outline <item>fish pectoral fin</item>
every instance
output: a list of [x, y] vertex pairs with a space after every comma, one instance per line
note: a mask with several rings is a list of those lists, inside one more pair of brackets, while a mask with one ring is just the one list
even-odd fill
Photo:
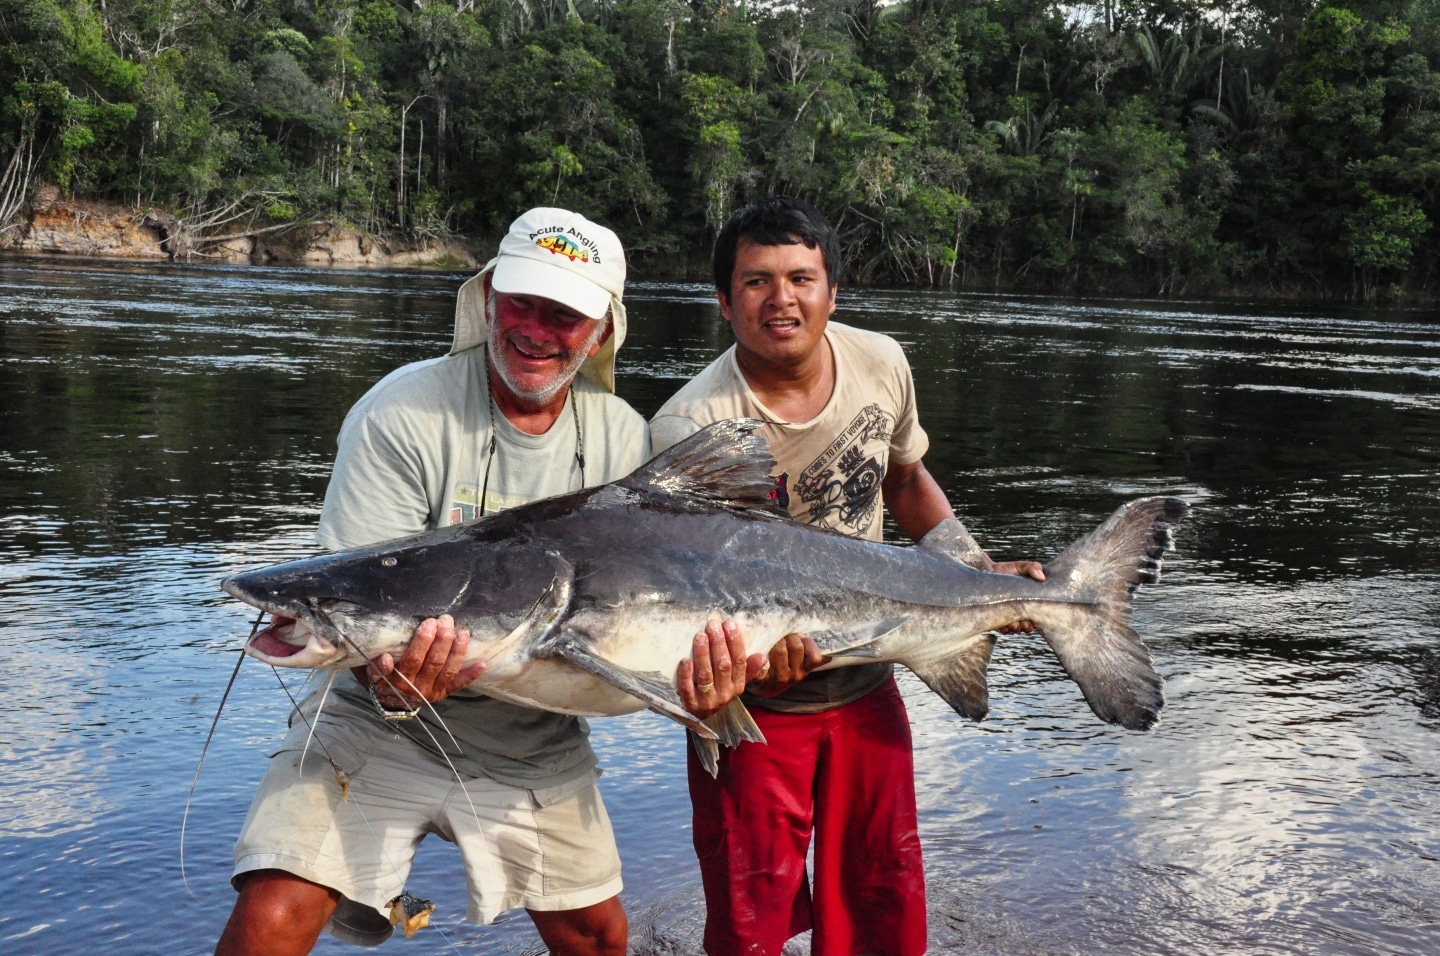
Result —
[[881, 656], [880, 650], [872, 644], [866, 644], [855, 647], [847, 648], [832, 652], [827, 655], [831, 660], [838, 659], [852, 658], [858, 660], [878, 660]]
[[563, 633], [552, 645], [547, 656], [554, 656], [589, 673], [644, 702], [650, 709], [679, 722], [696, 734], [708, 739], [716, 739], [716, 733], [693, 715], [684, 709], [676, 689], [669, 678], [657, 672], [641, 672], [622, 667], [594, 653], [584, 641], [569, 633]]
[[570, 606], [574, 591], [574, 568], [557, 552], [547, 550], [546, 555], [554, 571], [554, 576], [549, 586], [539, 596], [523, 620], [503, 638], [490, 647], [484, 659], [489, 663], [505, 659], [525, 644], [544, 649]]
[[988, 691], [987, 668], [996, 638], [995, 633], [987, 632], [966, 637], [959, 642], [943, 640], [925, 644], [922, 655], [908, 656], [900, 661], [949, 704], [960, 715], [977, 722], [988, 714]]
[[712, 778], [718, 777], [719, 745], [716, 740], [703, 738], [692, 732], [687, 735], [703, 767]]
[[822, 653], [831, 658], [847, 657], [869, 659], [875, 659], [881, 657], [881, 651], [874, 644], [878, 639], [896, 630], [910, 620], [910, 616], [904, 615], [898, 617], [809, 633], [804, 636], [813, 640]]

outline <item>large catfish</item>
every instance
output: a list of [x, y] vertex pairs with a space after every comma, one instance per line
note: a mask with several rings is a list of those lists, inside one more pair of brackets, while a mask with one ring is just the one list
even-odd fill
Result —
[[881, 660], [902, 663], [964, 716], [978, 721], [988, 713], [987, 668], [997, 629], [1024, 619], [1035, 623], [1098, 717], [1136, 731], [1153, 727], [1163, 704], [1161, 681], [1129, 619], [1134, 588], [1158, 578], [1161, 555], [1172, 547], [1170, 530], [1189, 510], [1180, 498], [1158, 497], [1130, 501], [1045, 567], [1047, 581], [980, 572], [958, 562], [954, 544], [930, 535], [919, 547], [901, 547], [856, 539], [797, 523], [772, 500], [774, 462], [752, 419], [711, 424], [618, 482], [536, 502], [465, 524], [230, 576], [223, 589], [259, 609], [296, 618], [296, 624], [262, 631], [247, 644], [247, 654], [279, 667], [349, 667], [406, 646], [420, 620], [447, 613], [472, 634], [468, 658], [488, 662], [472, 688], [511, 702], [586, 717], [621, 714], [648, 707], [691, 728], [712, 769], [720, 743], [763, 739], [740, 701], [702, 723], [683, 709], [672, 682], [679, 661], [690, 655], [693, 635], [713, 618], [736, 618], [751, 648], [765, 648], [790, 631], [808, 634], [830, 658], [825, 669]]

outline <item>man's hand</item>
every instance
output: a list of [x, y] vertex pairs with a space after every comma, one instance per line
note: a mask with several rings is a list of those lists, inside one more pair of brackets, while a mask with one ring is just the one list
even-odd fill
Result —
[[[996, 563], [993, 568], [993, 573], [1027, 576], [1037, 581], [1043, 582], [1045, 578], [1043, 567], [1040, 563], [1032, 561], [1010, 561]], [[999, 633], [1004, 634], [1024, 632], [1029, 633], [1035, 630], [1033, 623], [1028, 620], [1022, 620], [1011, 624], [999, 629]]]
[[993, 573], [1004, 574], [1010, 574], [1018, 576], [1027, 576], [1041, 582], [1046, 580], [1042, 564], [1034, 561], [1008, 561], [994, 564]]
[[744, 640], [737, 623], [728, 619], [724, 622], [710, 621], [705, 630], [695, 635], [691, 659], [682, 660], [677, 668], [676, 685], [682, 704], [689, 713], [703, 720], [724, 709], [745, 690], [747, 680], [759, 672], [764, 664], [764, 656], [759, 654], [746, 658]]
[[796, 632], [787, 635], [772, 647], [765, 663], [755, 678], [752, 691], [763, 697], [776, 696], [806, 677], [814, 670], [829, 660], [821, 653], [814, 641]]
[[450, 614], [422, 621], [397, 665], [389, 654], [382, 654], [367, 666], [354, 668], [358, 680], [372, 688], [382, 705], [391, 710], [416, 709], [425, 701], [438, 702], [476, 679], [486, 669], [483, 662], [465, 666], [464, 661], [470, 637], [467, 631], [457, 630]]

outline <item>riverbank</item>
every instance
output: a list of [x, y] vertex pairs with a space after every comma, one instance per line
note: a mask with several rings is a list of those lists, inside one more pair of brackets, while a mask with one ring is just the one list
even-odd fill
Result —
[[168, 260], [246, 264], [297, 264], [340, 267], [442, 268], [451, 269], [475, 268], [481, 260], [476, 249], [463, 240], [426, 240], [403, 242], [371, 234], [343, 222], [309, 221], [200, 233], [166, 210], [94, 200], [62, 198], [55, 187], [41, 186], [9, 236], [0, 245], [0, 249], [25, 253], [84, 256], [136, 260]]
[[[429, 268], [455, 270], [476, 269], [494, 252], [480, 241], [466, 237], [407, 242], [373, 234], [341, 221], [297, 221], [217, 234], [200, 233], [166, 210], [90, 199], [63, 199], [55, 187], [43, 184], [22, 213], [15, 229], [0, 241], [0, 251], [136, 260], [206, 262], [257, 265], [303, 265], [343, 268]], [[1026, 282], [1000, 281], [980, 273], [962, 274], [952, 292], [1085, 298], [1198, 299], [1228, 301], [1429, 307], [1440, 301], [1432, 282], [1433, 263], [1410, 288], [1363, 289], [1358, 276], [1338, 277], [1330, 288], [1311, 278], [1288, 281], [1238, 279], [1221, 287], [1203, 282], [1168, 284], [1153, 277], [1125, 275], [1083, 279], [1051, 276]], [[642, 244], [627, 251], [630, 279], [708, 282], [711, 276], [709, 257], [686, 248], [656, 249]], [[868, 284], [845, 279], [847, 286]]]

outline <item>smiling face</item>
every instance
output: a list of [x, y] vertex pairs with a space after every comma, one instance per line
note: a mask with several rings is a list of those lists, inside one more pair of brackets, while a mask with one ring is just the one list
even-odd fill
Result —
[[830, 316], [836, 309], [836, 287], [829, 282], [821, 249], [795, 244], [763, 245], [744, 238], [738, 243], [728, 296], [722, 289], [717, 292], [722, 313], [732, 326], [742, 367], [794, 368], [817, 358]]
[[489, 356], [499, 379], [521, 404], [543, 406], [555, 399], [571, 381], [585, 360], [599, 350], [607, 329], [605, 321], [588, 317], [553, 300], [535, 296], [493, 292], [487, 302]]

